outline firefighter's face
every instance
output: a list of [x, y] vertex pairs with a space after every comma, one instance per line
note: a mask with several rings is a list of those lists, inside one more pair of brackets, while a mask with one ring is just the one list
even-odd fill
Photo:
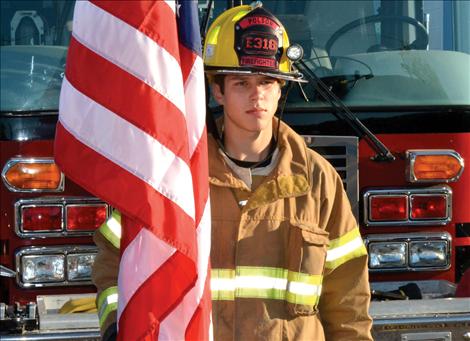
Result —
[[281, 95], [281, 87], [279, 81], [270, 77], [259, 75], [227, 75], [224, 79], [224, 91], [222, 92], [218, 84], [214, 84], [213, 89], [213, 94], [218, 103], [224, 106], [224, 111], [225, 117], [224, 124], [226, 133], [239, 133], [240, 137], [247, 133], [255, 133], [265, 132], [268, 134], [272, 134], [272, 119], [277, 109], [279, 99]]

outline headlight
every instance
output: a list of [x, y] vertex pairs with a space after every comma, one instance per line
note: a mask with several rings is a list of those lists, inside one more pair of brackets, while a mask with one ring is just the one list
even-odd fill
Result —
[[446, 255], [447, 253], [447, 243], [443, 241], [437, 241], [433, 242], [411, 242], [410, 251], [410, 265], [418, 267], [429, 266], [445, 266], [447, 263]]
[[451, 237], [449, 233], [427, 232], [425, 233], [382, 234], [366, 235], [365, 240], [369, 255], [369, 267], [371, 272], [410, 271], [423, 271], [446, 270], [450, 267], [451, 251]]
[[81, 285], [92, 284], [91, 279], [92, 266], [97, 252], [96, 247], [92, 246], [78, 245], [74, 246], [34, 247], [22, 248], [16, 254], [17, 283], [22, 287], [35, 287], [58, 286]]
[[64, 270], [64, 255], [46, 255], [40, 256], [33, 255], [29, 256], [23, 256], [22, 261], [22, 278], [24, 283], [58, 282], [63, 281], [65, 273]]
[[405, 243], [371, 243], [369, 246], [370, 268], [380, 268], [401, 267], [405, 266], [406, 262], [407, 246]]
[[96, 255], [97, 254], [69, 254], [67, 257], [67, 265], [68, 279], [71, 281], [83, 280], [87, 280], [91, 278], [92, 265], [93, 265]]

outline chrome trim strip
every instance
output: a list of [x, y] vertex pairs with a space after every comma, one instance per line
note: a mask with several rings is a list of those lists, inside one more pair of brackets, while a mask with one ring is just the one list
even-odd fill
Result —
[[[431, 183], [442, 182], [446, 183], [453, 182], [457, 181], [460, 177], [465, 167], [464, 160], [459, 153], [454, 150], [448, 149], [441, 149], [443, 150], [436, 149], [432, 149], [426, 150], [424, 149], [416, 150], [406, 150], [406, 157], [408, 162], [406, 168], [406, 180], [411, 183]], [[453, 157], [458, 161], [461, 166], [460, 172], [453, 178], [449, 179], [441, 179], [419, 180], [414, 176], [414, 166], [416, 157], [422, 155], [445, 155]]]
[[27, 331], [22, 334], [2, 335], [2, 340], [7, 341], [59, 341], [74, 340], [93, 341], [97, 341], [101, 340], [101, 338], [99, 330], [88, 330], [84, 329], [83, 331], [62, 331], [54, 332], [48, 331], [44, 333], [41, 332], [37, 333], [27, 332]]
[[[369, 268], [369, 272], [405, 272], [418, 272], [440, 270], [447, 270], [451, 267], [452, 244], [452, 238], [450, 234], [446, 232], [425, 232], [421, 233], [414, 233], [392, 234], [369, 234], [364, 237], [364, 242], [369, 254], [369, 244], [375, 242], [406, 243], [407, 249], [406, 261], [408, 265], [404, 267], [382, 268]], [[410, 247], [411, 242], [418, 242], [420, 241], [445, 241], [447, 245], [447, 251], [446, 256], [447, 264], [441, 267], [413, 267], [409, 266], [409, 257], [411, 248]]]
[[1, 175], [3, 181], [8, 190], [12, 192], [19, 193], [56, 193], [64, 191], [65, 183], [65, 176], [61, 171], [61, 176], [60, 180], [59, 185], [56, 189], [20, 189], [12, 185], [7, 181], [6, 176], [7, 171], [13, 166], [18, 163], [47, 163], [51, 164], [55, 163], [53, 158], [45, 157], [35, 157], [29, 158], [18, 157], [9, 159], [3, 168]]
[[[363, 195], [363, 221], [366, 226], [419, 226], [446, 225], [452, 220], [452, 189], [446, 185], [442, 185], [440, 186], [436, 186], [424, 188], [405, 188], [383, 189], [375, 189], [367, 190]], [[371, 221], [370, 218], [371, 206], [369, 198], [372, 196], [378, 196], [382, 197], [391, 196], [399, 196], [404, 195], [408, 196], [408, 220]], [[413, 195], [443, 195], [447, 201], [446, 214], [446, 218], [432, 219], [411, 219], [411, 203], [412, 205], [411, 196]]]
[[[419, 324], [426, 324], [423, 326], [424, 330], [429, 329], [430, 324], [436, 325], [446, 323], [457, 323], [459, 324], [467, 322], [470, 320], [470, 313], [468, 314], [459, 314], [448, 316], [438, 316], [420, 317], [412, 318], [414, 317], [399, 318], [401, 317], [393, 318], [387, 318], [383, 319], [374, 317], [373, 320], [373, 326], [378, 328], [379, 327], [385, 327], [405, 325], [406, 326], [413, 326], [413, 330], [417, 330], [417, 328], [420, 328]], [[410, 330], [405, 328], [400, 328], [400, 330], [405, 331]], [[374, 331], [381, 331], [381, 329], [374, 329]], [[386, 329], [392, 332], [394, 332], [389, 329]]]
[[[37, 238], [58, 237], [92, 236], [95, 230], [85, 231], [69, 231], [66, 227], [66, 207], [72, 205], [85, 205], [92, 206], [105, 205], [107, 210], [106, 215], [106, 219], [111, 215], [111, 208], [109, 205], [97, 198], [91, 197], [39, 197], [41, 198], [25, 199], [21, 199], [16, 202], [14, 206], [15, 222], [15, 233], [21, 238], [29, 238], [33, 239]], [[25, 232], [22, 227], [22, 220], [21, 212], [23, 207], [37, 207], [39, 206], [61, 206], [62, 212], [62, 216], [61, 231], [49, 231]]]
[[[66, 245], [62, 246], [38, 247], [34, 246], [21, 248], [15, 252], [16, 282], [21, 288], [30, 288], [60, 286], [66, 286], [89, 285], [93, 284], [91, 280], [83, 281], [68, 281], [67, 255], [70, 254], [83, 253], [96, 254], [98, 251], [96, 246], [88, 245]], [[23, 255], [36, 255], [40, 256], [49, 255], [64, 255], [65, 258], [64, 263], [64, 281], [33, 283], [26, 283], [22, 282], [21, 259]]]
[[0, 265], [0, 277], [8, 277], [12, 278], [16, 277], [16, 272], [3, 265]]

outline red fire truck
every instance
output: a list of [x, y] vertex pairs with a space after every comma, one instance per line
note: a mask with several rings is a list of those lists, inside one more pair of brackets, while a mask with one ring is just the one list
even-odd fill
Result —
[[[375, 340], [470, 340], [470, 298], [455, 298], [456, 287], [470, 262], [470, 109], [470, 1], [424, 0], [397, 0], [321, 1], [262, 1], [286, 26], [292, 43], [302, 45], [304, 58], [295, 63], [310, 81], [307, 85], [294, 85], [290, 91], [283, 119], [304, 136], [308, 145], [319, 152], [333, 164], [342, 178], [368, 248], [371, 285], [374, 300], [371, 306]], [[0, 192], [0, 334], [1, 340], [93, 339], [99, 336], [96, 313], [91, 311], [72, 314], [59, 314], [61, 307], [72, 299], [88, 299], [93, 296], [90, 273], [96, 251], [90, 235], [109, 215], [111, 208], [63, 176], [53, 161], [53, 141], [68, 42], [72, 28], [73, 2], [61, 0], [10, 1], [1, 0], [1, 43], [0, 162], [2, 173]], [[239, 5], [239, 0], [199, 1], [202, 27], [229, 6]]]

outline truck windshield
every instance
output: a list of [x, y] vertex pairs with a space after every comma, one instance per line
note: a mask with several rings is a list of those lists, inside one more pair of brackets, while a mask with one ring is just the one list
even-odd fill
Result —
[[[468, 37], [470, 33], [470, 1], [425, 0], [405, 1], [372, 0], [352, 1], [329, 1], [267, 0], [262, 3], [285, 24], [292, 41], [302, 45], [305, 52], [304, 60], [335, 92], [350, 107], [457, 105], [470, 105], [470, 45]], [[67, 49], [72, 27], [72, 16], [74, 1], [38, 0], [21, 1], [15, 0], [2, 0], [0, 16], [0, 73], [0, 112], [52, 111], [58, 108], [60, 87], [63, 76]], [[289, 107], [328, 107], [308, 84], [304, 89], [310, 101], [305, 101], [300, 89], [294, 88], [289, 98]], [[227, 4], [227, 0], [216, 0], [213, 16], [219, 14]], [[199, 0], [201, 11], [207, 4], [207, 0]]]
[[1, 0], [0, 5], [0, 37], [1, 41], [0, 54], [0, 72], [1, 76], [0, 99], [0, 112], [54, 111], [58, 109], [60, 88], [63, 76], [67, 50], [72, 26], [73, 1], [53, 1], [49, 0], [11, 1]]
[[[286, 0], [262, 0], [263, 6], [275, 14], [286, 27], [291, 43], [301, 44], [304, 50], [304, 61], [332, 90], [348, 107], [379, 107], [469, 105], [470, 101], [470, 30], [470, 1], [422, 0], [380, 0], [336, 1], [312, 0], [308, 1]], [[303, 87], [309, 102], [305, 101], [300, 88], [294, 87], [289, 97], [288, 106], [294, 108], [326, 109], [329, 105], [317, 95], [310, 84]], [[227, 1], [215, 1], [214, 16], [218, 14]]]

